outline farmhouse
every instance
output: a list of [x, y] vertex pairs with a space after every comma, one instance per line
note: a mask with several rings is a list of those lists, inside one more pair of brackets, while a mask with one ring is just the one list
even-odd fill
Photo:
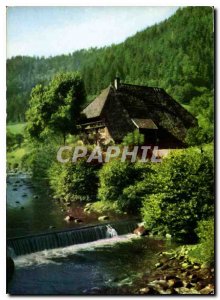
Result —
[[127, 133], [132, 132], [137, 128], [140, 133], [144, 134], [145, 140], [145, 145], [156, 145], [162, 149], [169, 149], [182, 148], [186, 145], [184, 142], [188, 128], [198, 125], [196, 119], [161, 88], [134, 85], [121, 83], [119, 78], [115, 78], [114, 85], [110, 85], [82, 111], [84, 118], [80, 125], [82, 131], [86, 132], [89, 139], [95, 139], [98, 144], [107, 144], [111, 142], [119, 143]]

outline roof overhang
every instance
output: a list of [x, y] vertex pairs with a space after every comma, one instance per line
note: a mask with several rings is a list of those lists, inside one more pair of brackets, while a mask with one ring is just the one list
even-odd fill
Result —
[[145, 119], [133, 118], [131, 119], [135, 126], [139, 129], [151, 129], [155, 130], [158, 129], [158, 128], [154, 122], [153, 123], [152, 119]]

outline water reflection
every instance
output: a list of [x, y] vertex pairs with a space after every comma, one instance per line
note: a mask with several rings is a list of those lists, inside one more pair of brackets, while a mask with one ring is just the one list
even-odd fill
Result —
[[[98, 220], [99, 214], [95, 213], [85, 213], [83, 203], [74, 203], [69, 207], [52, 199], [50, 190], [47, 185], [42, 182], [41, 184], [33, 184], [30, 178], [22, 174], [13, 176], [8, 176], [7, 181], [7, 237], [17, 237], [29, 234], [44, 232], [49, 230], [53, 230], [69, 228], [75, 228], [83, 226], [87, 224], [95, 224], [100, 223]], [[114, 221], [128, 219], [129, 215], [121, 215], [108, 212], [111, 221]], [[65, 221], [67, 215], [73, 216], [73, 220], [69, 222]], [[80, 220], [80, 222], [76, 222], [76, 220]]]
[[16, 176], [10, 176], [7, 181], [7, 237], [21, 236], [29, 234], [36, 233], [47, 230], [51, 226], [59, 228], [65, 228], [66, 224], [63, 219], [64, 215], [57, 203], [56, 203], [49, 198], [48, 189], [44, 186], [33, 186], [29, 177], [21, 177], [21, 175]]

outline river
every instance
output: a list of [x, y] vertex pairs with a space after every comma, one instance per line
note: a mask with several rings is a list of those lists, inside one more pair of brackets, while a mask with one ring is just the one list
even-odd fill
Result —
[[[140, 238], [130, 232], [126, 234], [122, 234], [114, 237], [101, 239], [95, 241], [61, 247], [15, 256], [13, 257], [15, 264], [15, 272], [13, 278], [8, 287], [8, 292], [13, 295], [64, 295], [113, 294], [135, 293], [144, 277], [148, 275], [157, 261], [156, 253], [175, 247], [171, 242], [149, 237]], [[7, 179], [7, 238], [29, 235], [47, 231], [52, 233], [58, 230], [82, 226], [82, 224], [67, 223], [63, 220], [67, 211], [61, 211], [61, 204], [55, 201], [51, 198], [49, 189], [45, 186], [35, 186], [27, 176], [23, 175], [11, 176]], [[78, 204], [71, 208], [83, 219], [83, 226], [90, 224], [98, 223], [96, 215], [86, 216], [82, 213], [84, 209]], [[116, 230], [120, 233], [120, 227], [115, 226]], [[112, 216], [113, 220], [117, 220], [117, 216]]]

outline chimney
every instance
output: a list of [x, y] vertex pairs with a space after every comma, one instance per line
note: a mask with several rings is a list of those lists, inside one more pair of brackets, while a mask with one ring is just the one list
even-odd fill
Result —
[[120, 78], [118, 77], [116, 77], [114, 81], [114, 86], [116, 90], [120, 87]]

